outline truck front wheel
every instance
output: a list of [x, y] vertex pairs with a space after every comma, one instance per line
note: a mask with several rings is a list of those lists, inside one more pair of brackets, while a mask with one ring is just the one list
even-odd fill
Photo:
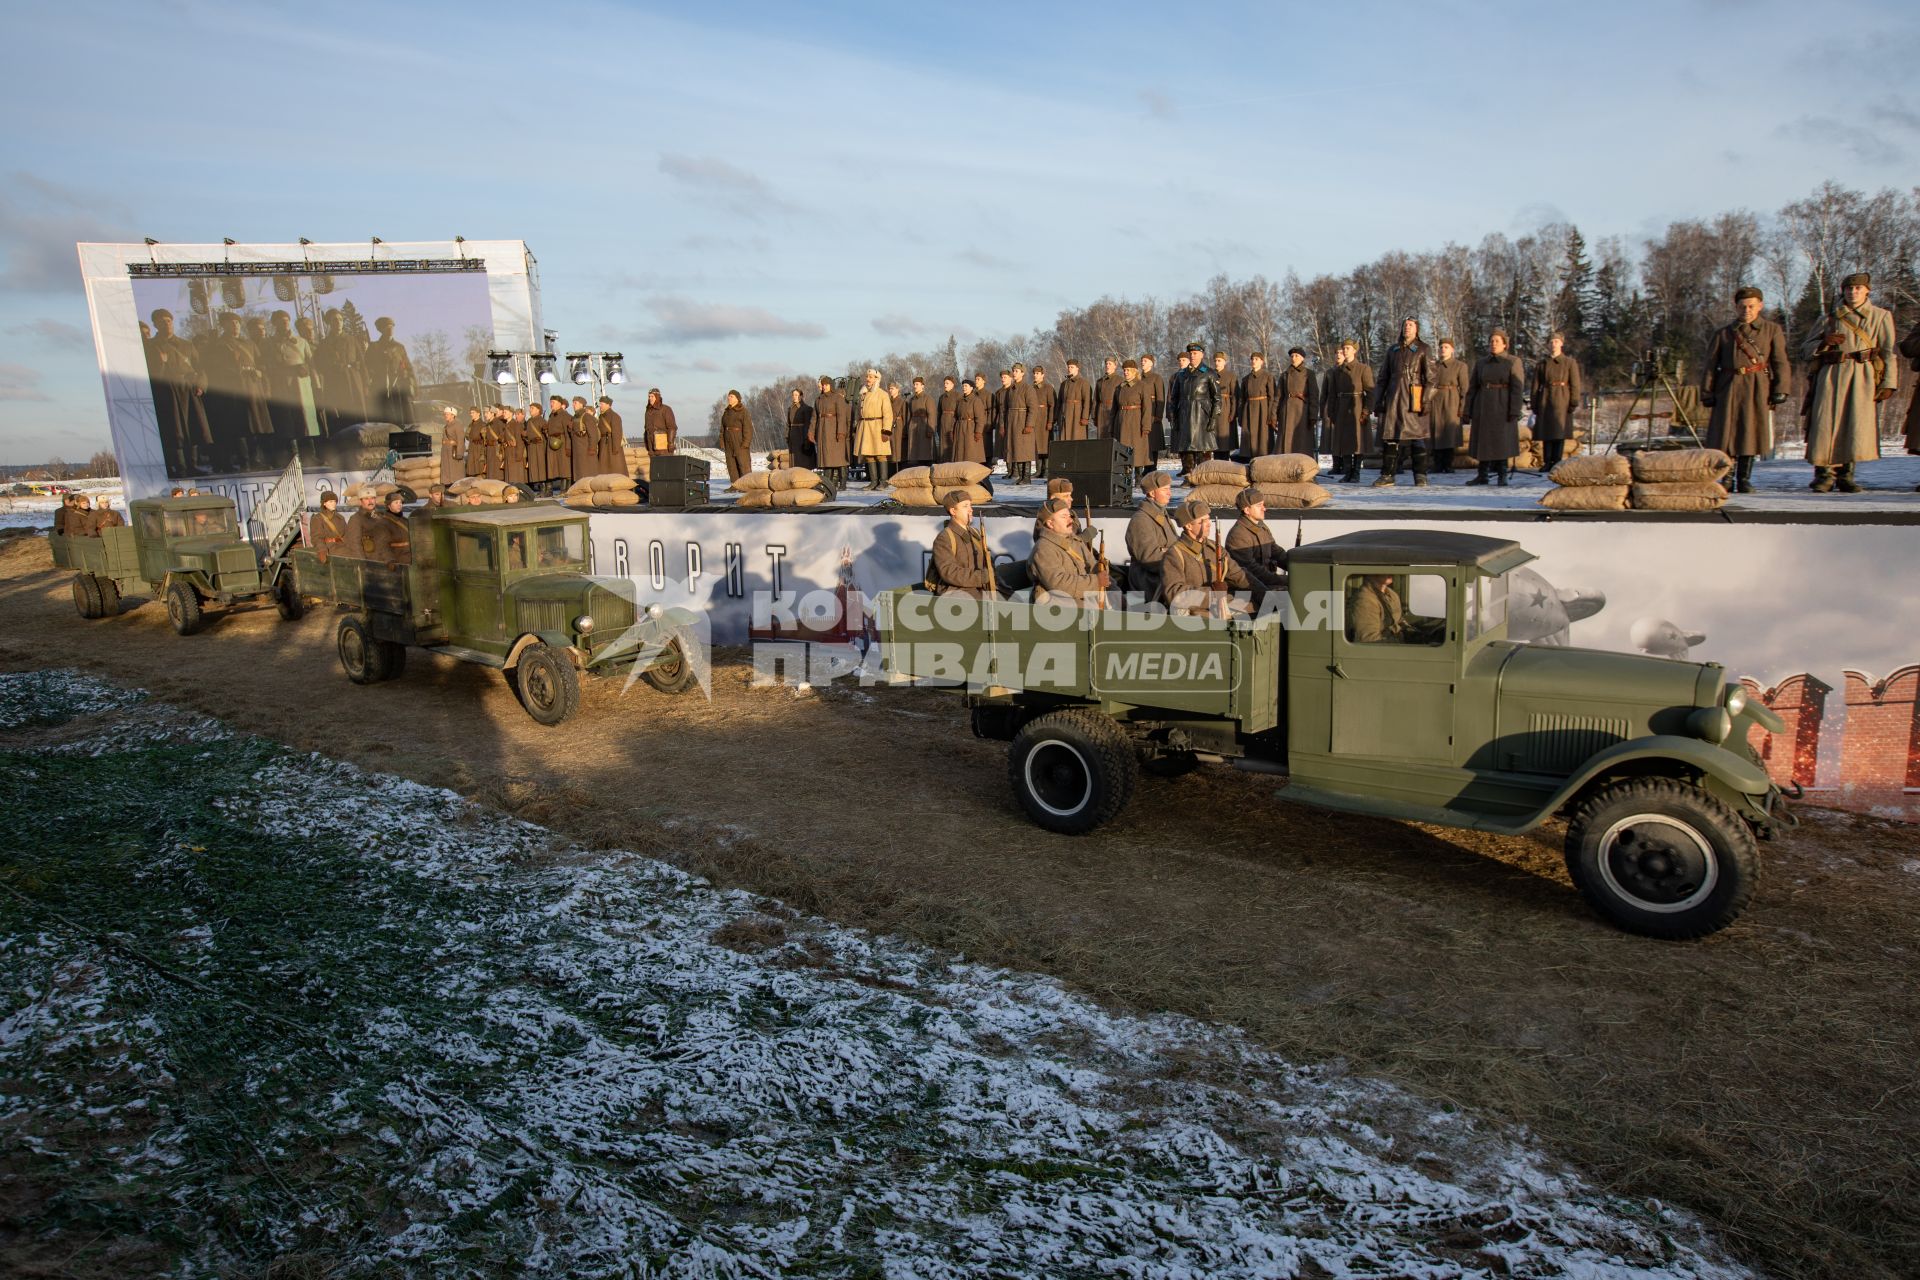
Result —
[[1749, 902], [1757, 881], [1757, 851], [1751, 828], [1729, 807], [1700, 787], [1671, 778], [1647, 777], [1608, 783], [1581, 804], [1570, 820], [1564, 853], [1572, 881], [1593, 908], [1627, 931], [1664, 939], [1693, 939], [1718, 931], [1737, 919]]
[[1048, 713], [1028, 722], [1014, 736], [1009, 755], [1009, 779], [1015, 794], [1031, 819], [1042, 828], [1062, 834], [1087, 834], [1119, 815], [1129, 800], [1138, 774], [1132, 741], [1111, 719], [1094, 711], [1072, 709]]
[[676, 632], [661, 648], [651, 665], [641, 672], [641, 678], [658, 691], [670, 695], [684, 693], [697, 683], [698, 675], [689, 657], [684, 634]]
[[176, 633], [183, 636], [193, 633], [201, 625], [202, 613], [200, 601], [193, 587], [185, 582], [175, 581], [167, 588], [166, 603], [169, 620]]
[[530, 645], [522, 654], [512, 674], [511, 685], [529, 716], [542, 725], [555, 725], [567, 719], [576, 708], [579, 697], [579, 686], [577, 673], [568, 658], [544, 643]]
[[292, 621], [300, 620], [306, 612], [306, 601], [297, 588], [292, 567], [284, 568], [275, 585], [273, 595], [279, 613], [283, 620]]

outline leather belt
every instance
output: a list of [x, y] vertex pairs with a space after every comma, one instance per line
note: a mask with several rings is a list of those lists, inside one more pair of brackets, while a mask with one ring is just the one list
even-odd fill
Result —
[[1758, 363], [1739, 367], [1736, 372], [1740, 374], [1750, 374], [1767, 372], [1768, 366], [1764, 363]]

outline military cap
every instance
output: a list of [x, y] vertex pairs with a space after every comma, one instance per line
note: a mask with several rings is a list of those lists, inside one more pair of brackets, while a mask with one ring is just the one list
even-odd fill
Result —
[[446, 487], [443, 483], [436, 482], [429, 486], [428, 493], [440, 493], [444, 494], [446, 491]]
[[1204, 345], [1198, 342], [1190, 342], [1184, 350], [1188, 353], [1199, 353], [1204, 356], [1206, 352]]
[[1047, 480], [1046, 491], [1049, 497], [1059, 494], [1068, 493], [1072, 491], [1072, 481], [1065, 477], [1054, 477]]
[[1026, 372], [1026, 367], [1023, 363], [1017, 362], [1011, 366], [1011, 371], [1015, 373], [1022, 373]]
[[941, 505], [949, 511], [964, 502], [971, 502], [971, 497], [966, 491], [956, 488], [945, 493], [941, 500]]
[[318, 501], [323, 505], [329, 501], [338, 502], [338, 495], [329, 490], [322, 490], [319, 495]]
[[915, 376], [911, 379], [912, 385], [924, 385], [925, 381], [924, 377], [920, 376]]
[[1080, 362], [1076, 359], [1069, 358], [1065, 363], [1067, 367], [1078, 368]]
[[598, 399], [598, 403], [605, 405], [611, 405], [614, 403], [611, 397], [608, 395], [603, 394]]
[[394, 502], [400, 502], [404, 503], [407, 499], [404, 491], [397, 488], [385, 495], [383, 502], [386, 504], [390, 504]]
[[1229, 355], [1226, 351], [1222, 350], [1214, 352], [1214, 359], [1219, 360], [1225, 360], [1230, 359]]
[[564, 406], [567, 402], [566, 397], [558, 394], [553, 394], [548, 397], [550, 403], [556, 403]]
[[1250, 354], [1250, 359], [1265, 361], [1266, 357], [1264, 351], [1256, 350]]
[[1065, 511], [1072, 512], [1072, 504], [1068, 499], [1056, 496], [1046, 499], [1042, 505], [1042, 517], [1047, 517]]
[[1457, 345], [1450, 336], [1442, 336], [1436, 339], [1436, 345], [1443, 345], [1452, 346]]
[[1235, 505], [1238, 510], [1244, 511], [1250, 507], [1265, 501], [1265, 495], [1258, 487], [1250, 485], [1239, 492], [1235, 498]]
[[1871, 288], [1871, 274], [1867, 272], [1858, 272], [1849, 275], [1842, 281], [1843, 287], [1851, 287], [1856, 285]]
[[1340, 340], [1339, 348], [1353, 348], [1357, 351], [1359, 344], [1356, 339], [1350, 338]]
[[1489, 333], [1489, 342], [1492, 338], [1497, 337], [1511, 345], [1511, 338], [1508, 332], [1503, 328], [1496, 327]]
[[1209, 518], [1211, 514], [1211, 507], [1206, 500], [1195, 497], [1190, 497], [1180, 504], [1176, 514], [1178, 522], [1183, 525]]
[[1170, 475], [1163, 471], [1156, 470], [1143, 477], [1140, 482], [1140, 486], [1143, 491], [1150, 491], [1161, 488], [1171, 487], [1172, 479]]
[[1738, 302], [1749, 299], [1764, 301], [1764, 295], [1759, 288], [1752, 286], [1743, 286], [1735, 291], [1734, 300]]
[[1125, 361], [1122, 366], [1123, 370], [1133, 370], [1137, 372], [1140, 366], [1138, 361], [1130, 358]]
[[1304, 348], [1296, 345], [1289, 348], [1287, 353], [1290, 356], [1297, 354], [1304, 358], [1308, 355]]

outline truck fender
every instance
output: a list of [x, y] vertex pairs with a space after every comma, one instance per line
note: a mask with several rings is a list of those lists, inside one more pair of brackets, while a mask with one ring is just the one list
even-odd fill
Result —
[[524, 634], [516, 640], [502, 665], [507, 669], [515, 668], [526, 649], [537, 643], [544, 643], [554, 650], [566, 654], [576, 669], [584, 669], [584, 659], [569, 637], [560, 632], [539, 632]]
[[1646, 760], [1671, 760], [1696, 770], [1727, 792], [1741, 796], [1764, 797], [1773, 789], [1770, 778], [1760, 766], [1723, 746], [1700, 739], [1676, 735], [1653, 735], [1622, 742], [1593, 756], [1571, 776], [1540, 811], [1542, 818], [1558, 810], [1595, 779], [1615, 771], [1624, 763]]

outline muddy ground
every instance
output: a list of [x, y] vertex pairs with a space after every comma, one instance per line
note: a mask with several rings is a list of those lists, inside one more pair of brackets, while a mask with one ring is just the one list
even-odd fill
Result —
[[1517, 840], [1328, 814], [1276, 803], [1273, 781], [1212, 768], [1178, 780], [1144, 779], [1122, 821], [1090, 838], [1051, 837], [1025, 822], [1004, 781], [1004, 746], [973, 739], [952, 695], [908, 689], [752, 690], [743, 654], [717, 663], [712, 700], [588, 680], [580, 716], [557, 730], [532, 724], [494, 671], [413, 652], [404, 678], [371, 688], [348, 684], [334, 656], [331, 612], [285, 624], [270, 607], [219, 617], [196, 637], [176, 637], [153, 602], [98, 623], [79, 620], [43, 537], [0, 542], [0, 670], [64, 666], [100, 673], [280, 740], [452, 790], [589, 842], [634, 848], [855, 926], [899, 934], [990, 962], [1051, 973], [1107, 1001], [1227, 1021], [1300, 1060], [1334, 1060], [1405, 1083], [1442, 1102], [1527, 1127], [1610, 1189], [1677, 1202], [1702, 1213], [1750, 1263], [1784, 1275], [1909, 1276], [1920, 1251], [1920, 1090], [1914, 1072], [1920, 965], [1920, 833], [1908, 825], [1812, 809], [1802, 829], [1763, 848], [1763, 884], [1740, 924], [1702, 943], [1662, 944], [1620, 933], [1591, 915], [1566, 881], [1556, 827]]

